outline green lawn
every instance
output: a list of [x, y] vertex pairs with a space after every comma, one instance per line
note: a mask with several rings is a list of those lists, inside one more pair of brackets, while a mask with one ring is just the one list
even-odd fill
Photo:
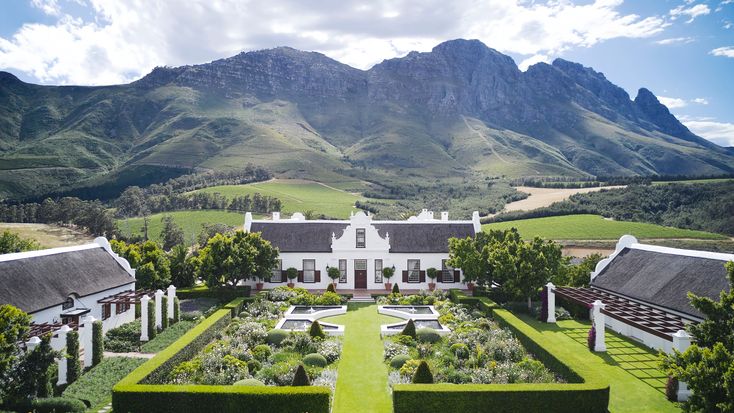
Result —
[[351, 304], [347, 314], [326, 319], [330, 323], [341, 324], [345, 326], [345, 333], [342, 352], [338, 368], [338, 376], [332, 413], [392, 413], [392, 400], [387, 381], [388, 368], [383, 362], [383, 345], [380, 335], [380, 325], [400, 321], [396, 318], [378, 314], [376, 305], [357, 305]]
[[282, 202], [282, 212], [288, 214], [312, 210], [316, 213], [335, 218], [347, 218], [351, 211], [356, 211], [354, 205], [357, 200], [364, 200], [361, 196], [354, 195], [350, 193], [328, 187], [315, 182], [305, 181], [298, 181], [281, 180], [243, 185], [230, 185], [207, 187], [196, 192], [219, 193], [228, 198], [250, 194], [258, 193], [279, 198]]
[[609, 412], [614, 413], [672, 413], [681, 411], [676, 404], [669, 402], [665, 396], [665, 375], [657, 368], [656, 353], [644, 346], [607, 330], [606, 335], [607, 353], [591, 353], [586, 346], [586, 336], [590, 327], [590, 323], [573, 320], [558, 321], [557, 325], [542, 323], [529, 316], [515, 314], [546, 339], [545, 347], [553, 353], [563, 353], [564, 360], [573, 360], [575, 364], [592, 369], [610, 383], [610, 397]]
[[198, 323], [191, 321], [182, 320], [177, 323], [171, 325], [165, 330], [157, 334], [155, 338], [145, 343], [141, 347], [141, 351], [145, 353], [156, 353], [163, 350], [179, 338], [190, 329]]
[[609, 220], [597, 215], [570, 215], [564, 216], [528, 219], [486, 224], [482, 226], [483, 230], [497, 229], [502, 230], [516, 227], [523, 238], [531, 238], [535, 236], [548, 239], [563, 240], [594, 240], [617, 239], [623, 235], [629, 234], [641, 239], [648, 238], [659, 238], [726, 239], [725, 236], [713, 233], [668, 227], [652, 224], [644, 223]]
[[[192, 237], [197, 237], [205, 223], [222, 223], [226, 225], [244, 227], [244, 216], [242, 213], [212, 210], [197, 210], [195, 211], [177, 211], [154, 214], [150, 216], [148, 235], [150, 239], [159, 240], [162, 227], [162, 219], [165, 215], [169, 215], [173, 217], [175, 222], [183, 228], [186, 241], [190, 244]], [[143, 218], [133, 218], [129, 219], [121, 219], [117, 221], [119, 229], [123, 234], [127, 235], [131, 233], [136, 234], [142, 234]]]
[[96, 412], [110, 402], [111, 398], [111, 389], [116, 383], [142, 364], [148, 359], [123, 357], [110, 357], [104, 359], [101, 363], [83, 374], [78, 380], [67, 387], [64, 391], [63, 396], [86, 400], [90, 402], [91, 408], [86, 411], [90, 412]]

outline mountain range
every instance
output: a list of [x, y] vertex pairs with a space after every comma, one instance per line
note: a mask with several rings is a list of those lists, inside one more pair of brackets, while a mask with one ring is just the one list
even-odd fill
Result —
[[261, 165], [280, 177], [307, 178], [347, 188], [359, 188], [367, 184], [469, 181], [490, 177], [553, 176], [701, 175], [734, 173], [734, 150], [716, 145], [692, 133], [648, 90], [642, 87], [633, 101], [628, 93], [591, 68], [561, 59], [520, 70], [512, 59], [476, 40], [452, 40], [437, 45], [432, 51], [386, 60], [365, 71], [353, 68], [315, 52], [305, 52], [286, 47], [244, 53], [205, 64], [177, 67], [159, 67], [131, 84], [97, 87], [36, 85], [23, 82], [8, 72], [0, 72], [0, 198], [20, 199], [82, 188], [119, 188], [133, 184], [143, 185], [192, 170], [237, 168], [249, 164]]

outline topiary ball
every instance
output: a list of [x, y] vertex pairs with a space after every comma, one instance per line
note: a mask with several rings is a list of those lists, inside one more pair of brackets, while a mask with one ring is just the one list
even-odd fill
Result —
[[239, 386], [265, 386], [265, 385], [262, 381], [252, 378], [247, 378], [249, 379], [245, 379], [235, 382], [234, 385]]
[[432, 384], [434, 381], [433, 375], [426, 361], [421, 361], [412, 379], [412, 383], [417, 384]]
[[315, 320], [312, 323], [309, 330], [309, 335], [313, 338], [324, 338], [325, 334], [319, 322]]
[[409, 355], [400, 354], [393, 357], [390, 362], [390, 365], [392, 368], [399, 369], [409, 360], [411, 359]]
[[316, 353], [312, 353], [304, 356], [303, 361], [304, 365], [309, 366], [317, 367], [321, 367], [321, 368], [325, 367], [328, 363], [326, 359], [323, 355]]
[[288, 332], [284, 330], [276, 329], [272, 329], [267, 334], [267, 340], [268, 344], [276, 345], [280, 345], [288, 336]]
[[435, 343], [440, 341], [441, 337], [435, 329], [429, 328], [421, 328], [416, 331], [416, 337], [418, 341], [426, 343]]
[[470, 354], [470, 352], [466, 344], [460, 343], [456, 343], [452, 345], [451, 344], [450, 351], [459, 359], [468, 359]]
[[272, 353], [271, 347], [265, 344], [261, 344], [256, 346], [252, 349], [252, 353], [254, 358], [259, 361], [264, 361], [268, 359]]

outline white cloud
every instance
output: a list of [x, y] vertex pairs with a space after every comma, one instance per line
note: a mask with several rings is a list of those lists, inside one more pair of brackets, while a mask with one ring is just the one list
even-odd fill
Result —
[[679, 108], [681, 108], [687, 106], [687, 104], [686, 100], [679, 98], [666, 97], [662, 96], [657, 96], [658, 100], [664, 105], [670, 109]]
[[709, 103], [707, 99], [703, 98], [695, 98], [691, 100], [691, 102], [703, 105], [708, 105]]
[[532, 56], [525, 59], [518, 64], [519, 69], [523, 71], [527, 70], [528, 67], [533, 65], [537, 63], [543, 62], [547, 63], [550, 61], [550, 57], [544, 54], [537, 54]]
[[734, 26], [731, 21], [725, 20], [724, 23], [723, 28], [728, 30], [729, 29], [733, 27], [734, 27]]
[[460, 0], [449, 2], [441, 0], [405, 0], [401, 2], [344, 0], [339, 2], [305, 2], [298, 0], [273, 0], [255, 3], [236, 0], [189, 0], [183, 8], [179, 2], [138, 0], [86, 0], [90, 16], [68, 15], [67, 3], [51, 0], [29, 0], [50, 13], [59, 7], [58, 21], [53, 24], [25, 24], [10, 37], [0, 39], [0, 68], [20, 71], [42, 83], [81, 84], [98, 84], [127, 82], [140, 77], [157, 65], [178, 65], [202, 62], [233, 55], [241, 51], [286, 45], [301, 49], [319, 51], [354, 67], [367, 68], [383, 59], [401, 56], [412, 50], [427, 51], [442, 41], [454, 38], [475, 38], [502, 52], [513, 52], [526, 57], [523, 63], [538, 62], [573, 48], [588, 47], [613, 38], [646, 38], [660, 33], [669, 24], [661, 16], [641, 16], [619, 12], [623, 0], [597, 0], [578, 5], [564, 0], [538, 3], [521, 0]]
[[709, 53], [715, 56], [721, 56], [725, 57], [734, 58], [734, 46], [729, 46], [725, 47], [722, 47], [714, 49]]
[[711, 11], [707, 4], [698, 4], [691, 7], [686, 7], [686, 5], [682, 5], [670, 10], [669, 14], [670, 14], [673, 20], [681, 16], [687, 16], [690, 18], [685, 23], [692, 23], [696, 17], [704, 15], [708, 15]]
[[58, 5], [58, 0], [31, 0], [31, 4], [32, 6], [41, 10], [46, 14], [53, 16], [61, 16], [61, 8], [59, 4]]
[[656, 44], [663, 45], [683, 44], [687, 44], [693, 42], [695, 39], [691, 37], [678, 37], [674, 38], [668, 38], [655, 41]]
[[721, 146], [734, 146], [734, 123], [717, 122], [709, 120], [687, 120], [683, 122], [692, 132], [713, 142]]

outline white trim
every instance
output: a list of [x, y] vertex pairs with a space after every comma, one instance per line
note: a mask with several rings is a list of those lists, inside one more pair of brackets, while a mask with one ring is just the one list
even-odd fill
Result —
[[102, 246], [96, 243], [92, 243], [90, 244], [86, 244], [74, 246], [53, 248], [49, 249], [28, 251], [0, 255], [0, 262], [12, 261], [15, 260], [45, 256], [91, 249], [98, 248]]

